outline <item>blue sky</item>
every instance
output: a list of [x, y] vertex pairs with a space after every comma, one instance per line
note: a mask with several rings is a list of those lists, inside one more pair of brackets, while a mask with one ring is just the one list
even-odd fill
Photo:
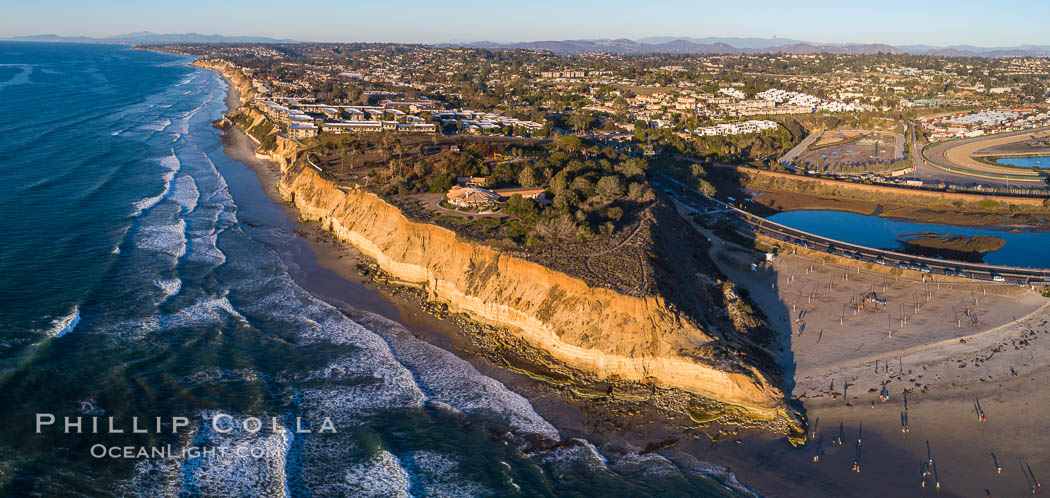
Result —
[[1050, 2], [1033, 0], [998, 1], [882, 0], [876, 2], [729, 0], [711, 1], [527, 0], [523, 1], [323, 0], [192, 0], [170, 1], [144, 0], [3, 0], [4, 22], [0, 24], [0, 37], [47, 33], [66, 35], [104, 36], [136, 31], [167, 33], [195, 32], [209, 34], [265, 36], [320, 41], [384, 41], [432, 43], [454, 41], [527, 41], [551, 39], [636, 38], [651, 36], [692, 36], [782, 37], [818, 42], [1001, 46], [1032, 44], [1050, 45]]

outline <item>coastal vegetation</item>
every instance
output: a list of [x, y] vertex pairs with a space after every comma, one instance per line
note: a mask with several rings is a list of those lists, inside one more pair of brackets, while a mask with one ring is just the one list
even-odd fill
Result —
[[265, 151], [272, 150], [276, 142], [276, 135], [277, 129], [269, 119], [253, 119], [249, 113], [242, 111], [238, 111], [226, 116], [260, 144], [259, 149]]
[[924, 254], [968, 261], [979, 261], [982, 254], [998, 250], [1005, 245], [1005, 240], [1000, 237], [981, 235], [969, 236], [965, 235], [925, 232], [913, 234], [907, 234], [900, 236], [898, 240], [916, 252]]
[[[321, 137], [306, 144], [315, 162], [334, 178], [357, 182], [413, 212], [418, 218], [446, 224], [472, 237], [505, 247], [523, 249], [608, 237], [637, 221], [638, 216], [656, 199], [646, 177], [648, 162], [643, 158], [629, 156], [609, 146], [601, 146], [566, 134], [548, 142], [471, 140], [433, 142], [425, 139], [380, 135], [375, 137]], [[512, 194], [502, 208], [500, 217], [464, 219], [421, 207], [429, 199], [425, 194], [444, 194], [462, 178], [469, 178], [490, 189], [540, 188], [545, 192], [542, 200]]]

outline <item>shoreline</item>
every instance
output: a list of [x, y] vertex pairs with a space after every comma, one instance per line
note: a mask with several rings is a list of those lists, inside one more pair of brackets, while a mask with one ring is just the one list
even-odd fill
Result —
[[[428, 306], [416, 289], [385, 280], [372, 260], [350, 245], [336, 240], [319, 223], [299, 221], [298, 211], [278, 196], [276, 189], [280, 174], [277, 163], [255, 157], [255, 145], [247, 134], [235, 125], [221, 131], [223, 151], [229, 158], [245, 165], [255, 174], [270, 200], [281, 207], [282, 212], [297, 225], [296, 235], [312, 251], [313, 261], [305, 262], [316, 268], [294, 276], [306, 290], [340, 308], [345, 304], [378, 314], [401, 324], [417, 338], [447, 351], [468, 362], [482, 374], [498, 381], [527, 399], [537, 413], [560, 431], [563, 439], [558, 445], [580, 438], [598, 447], [609, 444], [617, 448], [634, 448], [640, 455], [670, 441], [711, 438], [706, 432], [684, 433], [681, 427], [682, 421], [675, 422], [656, 406], [630, 399], [632, 393], [625, 393], [621, 399], [596, 400], [594, 395], [571, 388], [559, 387], [527, 370], [517, 368], [502, 358], [496, 359], [476, 344], [477, 333], [466, 330], [467, 326], [488, 327], [471, 321], [464, 315], [449, 315]], [[690, 454], [683, 458], [671, 458], [681, 469], [699, 473], [730, 489], [743, 487], [728, 467], [700, 460], [704, 456]], [[227, 108], [234, 110], [242, 104], [236, 85], [220, 72], [213, 70], [227, 83]], [[345, 291], [345, 286], [332, 282], [332, 277], [348, 283], [360, 291], [350, 296], [335, 295], [334, 288]], [[335, 275], [318, 280], [314, 274], [323, 272]], [[773, 443], [791, 446], [782, 438], [772, 438]]]

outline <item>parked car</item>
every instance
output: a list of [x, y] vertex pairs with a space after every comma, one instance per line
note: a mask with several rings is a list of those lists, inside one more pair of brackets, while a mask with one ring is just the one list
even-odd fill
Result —
[[993, 274], [992, 276], [992, 280], [996, 282], [1005, 282], [1005, 278], [1002, 276], [997, 274]]
[[877, 257], [875, 260], [875, 263], [882, 265], [886, 265], [887, 264], [885, 259], [881, 257]]

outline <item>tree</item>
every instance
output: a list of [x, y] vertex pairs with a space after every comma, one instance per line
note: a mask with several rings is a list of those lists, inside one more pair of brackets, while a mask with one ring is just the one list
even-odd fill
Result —
[[427, 164], [421, 160], [416, 162], [413, 168], [413, 171], [417, 177], [423, 177], [426, 173], [428, 169]]
[[454, 182], [454, 178], [451, 175], [443, 173], [444, 174], [439, 174], [432, 177], [430, 185], [430, 192], [441, 193], [448, 191], [452, 186]]
[[551, 178], [550, 183], [551, 190], [556, 196], [560, 196], [567, 189], [569, 184], [568, 175], [568, 171], [563, 169], [557, 173]]
[[532, 199], [525, 198], [519, 194], [513, 194], [508, 200], [505, 207], [505, 211], [510, 214], [524, 220], [530, 220], [536, 217], [539, 212], [538, 204]]
[[564, 209], [577, 206], [581, 200], [578, 194], [574, 191], [570, 189], [565, 189], [561, 194], [557, 194], [553, 202], [554, 207], [558, 209]]
[[556, 145], [558, 149], [570, 152], [575, 152], [581, 150], [583, 145], [582, 140], [578, 137], [571, 135], [560, 135], [555, 141]]
[[612, 175], [608, 175], [599, 179], [597, 183], [597, 192], [604, 200], [615, 200], [620, 199], [623, 195], [623, 187], [619, 177]]
[[533, 187], [537, 186], [537, 181], [535, 172], [534, 168], [530, 166], [525, 166], [521, 171], [518, 177], [518, 182], [520, 186], [525, 187]]
[[534, 237], [553, 243], [563, 242], [575, 237], [578, 233], [576, 223], [567, 215], [563, 215], [558, 217], [539, 221], [531, 232]]
[[642, 183], [631, 183], [628, 189], [628, 195], [631, 200], [642, 202], [646, 202], [654, 199], [655, 197], [650, 188], [646, 185]]
[[496, 166], [493, 172], [494, 180], [499, 183], [512, 183], [514, 180], [514, 171], [512, 166], [505, 163], [501, 163]]
[[593, 126], [594, 122], [596, 121], [594, 117], [583, 113], [575, 113], [571, 118], [571, 122], [576, 132], [581, 133], [586, 131]]
[[643, 120], [637, 120], [634, 125], [634, 135], [637, 141], [646, 141], [647, 137], [647, 131], [649, 127], [648, 123]]
[[640, 177], [644, 176], [645, 172], [648, 168], [648, 163], [645, 159], [639, 158], [631, 158], [621, 163], [620, 163], [616, 169], [627, 178]]

